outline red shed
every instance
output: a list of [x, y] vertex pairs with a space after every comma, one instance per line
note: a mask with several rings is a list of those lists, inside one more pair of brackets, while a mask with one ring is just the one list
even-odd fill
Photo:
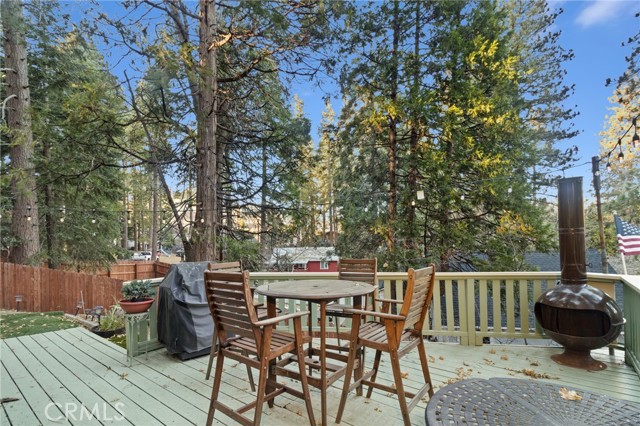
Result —
[[288, 269], [292, 272], [337, 272], [337, 267], [338, 257], [335, 253], [334, 247], [286, 247], [275, 249], [268, 264], [275, 269], [282, 270]]

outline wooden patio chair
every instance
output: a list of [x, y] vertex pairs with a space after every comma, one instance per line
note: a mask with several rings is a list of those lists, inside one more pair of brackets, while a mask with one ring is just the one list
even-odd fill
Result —
[[[377, 267], [377, 258], [371, 259], [339, 259], [338, 264], [338, 279], [343, 280], [360, 281], [375, 286], [375, 290], [372, 294], [370, 301], [365, 302], [366, 309], [376, 311], [376, 300], [378, 296]], [[329, 303], [326, 308], [327, 316], [334, 317], [336, 331], [338, 342], [338, 347], [331, 346], [339, 351], [346, 348], [342, 346], [340, 336], [339, 322], [338, 318], [352, 318], [351, 314], [345, 312], [345, 309], [353, 308], [353, 306], [337, 303]]]
[[[433, 391], [422, 334], [423, 325], [432, 299], [435, 275], [435, 268], [433, 264], [428, 267], [416, 270], [409, 268], [407, 286], [404, 301], [398, 301], [386, 299], [378, 299], [382, 304], [381, 313], [362, 310], [345, 310], [353, 315], [347, 367], [347, 371], [351, 371], [354, 367], [357, 350], [361, 348], [370, 348], [376, 351], [372, 370], [364, 374], [359, 374], [353, 384], [349, 383], [352, 375], [346, 374], [337, 416], [336, 423], [340, 422], [343, 414], [348, 394], [352, 389], [368, 384], [367, 398], [371, 397], [373, 388], [397, 395], [405, 426], [411, 425], [409, 414], [411, 410], [427, 392], [431, 398]], [[425, 383], [417, 393], [405, 392], [400, 367], [400, 359], [417, 346]], [[394, 381], [393, 386], [382, 384], [376, 382], [382, 352], [389, 352]], [[389, 314], [391, 303], [402, 303], [400, 314]], [[376, 320], [363, 323], [362, 318], [368, 316], [374, 316]], [[411, 398], [407, 404], [407, 397]]]
[[[311, 425], [315, 426], [315, 422], [306, 374], [303, 361], [298, 363], [302, 390], [298, 390], [277, 382], [273, 370], [269, 368], [270, 362], [283, 355], [292, 354], [299, 360], [304, 360], [303, 345], [311, 341], [311, 336], [304, 336], [302, 330], [302, 316], [309, 315], [308, 311], [292, 313], [281, 316], [259, 320], [253, 301], [248, 272], [205, 271], [204, 279], [207, 298], [217, 336], [219, 342], [214, 380], [207, 422], [207, 426], [212, 424], [215, 410], [218, 409], [238, 423], [245, 425], [260, 425], [263, 405], [266, 400], [272, 406], [274, 397], [285, 392], [305, 400], [307, 411]], [[218, 397], [222, 381], [224, 362], [226, 357], [260, 370], [256, 400], [241, 407], [234, 409], [220, 401]], [[276, 331], [276, 323], [289, 320], [294, 323], [294, 334]], [[255, 408], [253, 420], [242, 414]]]
[[[234, 262], [216, 263], [208, 263], [208, 269], [210, 271], [242, 272], [243, 272], [242, 265], [240, 261], [232, 261]], [[210, 354], [207, 369], [205, 377], [205, 380], [209, 380], [212, 367], [213, 361], [217, 353], [216, 349], [217, 341], [217, 335], [214, 328], [212, 339]], [[255, 391], [255, 385], [250, 367], [247, 366], [247, 372], [249, 379], [252, 391]]]
[[[213, 271], [239, 272], [243, 272], [241, 261], [231, 261], [233, 262], [215, 263], [208, 263], [208, 270]], [[212, 368], [213, 360], [216, 356], [217, 335], [214, 330], [212, 337], [212, 341], [208, 365], [205, 377], [205, 381], [210, 378], [210, 373]], [[259, 319], [264, 319], [268, 316], [266, 308], [265, 308], [260, 305], [255, 305]], [[253, 376], [251, 368], [247, 365], [246, 367], [250, 385], [252, 391], [256, 390]], [[252, 287], [252, 295], [254, 289]]]

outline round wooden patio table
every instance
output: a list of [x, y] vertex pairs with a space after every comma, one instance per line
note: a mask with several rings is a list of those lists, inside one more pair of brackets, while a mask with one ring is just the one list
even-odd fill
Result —
[[640, 421], [640, 404], [603, 395], [567, 387], [568, 391], [574, 390], [581, 396], [580, 400], [563, 399], [560, 392], [562, 385], [543, 381], [505, 378], [477, 379], [465, 379], [448, 385], [437, 391], [429, 401], [425, 414], [427, 424], [431, 426], [438, 425], [536, 425], [581, 425], [638, 425]]
[[[280, 298], [300, 300], [320, 304], [320, 347], [319, 360], [321, 373], [319, 378], [308, 377], [309, 384], [320, 389], [321, 403], [322, 425], [327, 425], [327, 404], [326, 389], [346, 372], [346, 365], [339, 369], [334, 370], [331, 375], [327, 376], [327, 358], [346, 360], [346, 357], [327, 352], [326, 343], [326, 307], [328, 303], [343, 298], [352, 297], [355, 309], [362, 309], [362, 297], [373, 292], [375, 287], [364, 282], [332, 279], [312, 279], [308, 280], [293, 280], [268, 283], [257, 287], [256, 292], [267, 297], [268, 317], [276, 316], [276, 299]], [[309, 347], [309, 358], [313, 357], [314, 352], [312, 347]], [[309, 330], [311, 333], [312, 325], [311, 320], [309, 320]]]

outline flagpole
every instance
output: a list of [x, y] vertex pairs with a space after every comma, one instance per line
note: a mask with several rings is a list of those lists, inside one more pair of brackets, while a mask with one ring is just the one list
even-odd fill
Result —
[[602, 273], [607, 274], [609, 273], [605, 242], [604, 226], [603, 222], [600, 189], [600, 174], [599, 170], [600, 160], [599, 156], [594, 156], [592, 160], [593, 186], [595, 191], [599, 231], [599, 236], [601, 260]]
[[623, 269], [624, 275], [627, 275], [627, 269], [625, 260], [625, 256], [624, 253], [620, 252], [620, 254], [622, 262]]

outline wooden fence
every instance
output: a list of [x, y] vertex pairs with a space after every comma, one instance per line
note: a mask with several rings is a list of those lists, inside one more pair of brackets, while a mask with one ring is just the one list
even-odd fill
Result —
[[171, 265], [158, 262], [123, 263], [111, 266], [111, 271], [102, 271], [95, 274], [90, 274], [59, 270], [0, 262], [0, 304], [2, 309], [18, 309], [16, 296], [22, 296], [19, 306], [20, 311], [40, 312], [59, 311], [74, 313], [79, 301], [83, 298], [85, 308], [91, 308], [100, 305], [107, 307], [122, 298], [120, 290], [124, 281], [136, 279], [148, 279], [164, 276]]
[[163, 262], [144, 262], [122, 261], [112, 265], [108, 271], [101, 270], [96, 272], [96, 275], [105, 276], [124, 281], [128, 281], [136, 279], [151, 279], [165, 276], [171, 265]]

